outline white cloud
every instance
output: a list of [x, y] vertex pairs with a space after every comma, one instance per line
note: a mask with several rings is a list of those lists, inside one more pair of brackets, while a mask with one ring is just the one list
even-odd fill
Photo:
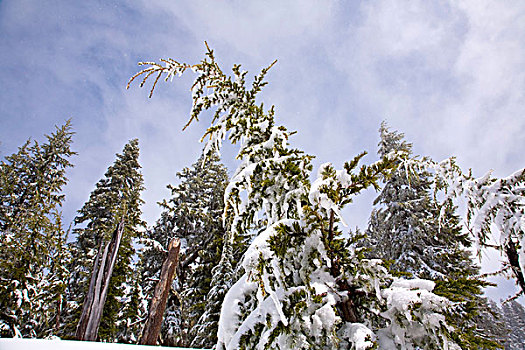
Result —
[[211, 43], [218, 42], [224, 43], [250, 57], [254, 58], [267, 56], [272, 53], [278, 52], [282, 54], [282, 50], [290, 50], [289, 44], [295, 47], [309, 44], [305, 39], [315, 35], [330, 21], [333, 1], [310, 0], [306, 1], [215, 1], [193, 1], [182, 3], [163, 0], [156, 1], [145, 1], [144, 5], [153, 11], [160, 9], [173, 15], [179, 23], [192, 33], [193, 38], [202, 41], [207, 40]]
[[[416, 152], [439, 159], [455, 153], [465, 167], [473, 167], [478, 175], [493, 167], [498, 175], [504, 175], [525, 164], [525, 3], [521, 1], [390, 1], [349, 2], [313, 0], [303, 1], [190, 1], [146, 0], [114, 5], [103, 2], [76, 3], [61, 1], [49, 3], [25, 0], [7, 0], [0, 3], [0, 63], [9, 68], [0, 77], [0, 85], [10, 87], [0, 97], [1, 139], [17, 145], [30, 136], [36, 136], [56, 122], [72, 116], [77, 131], [75, 148], [81, 154], [74, 160], [78, 165], [72, 172], [67, 204], [73, 213], [86, 199], [92, 188], [127, 140], [138, 136], [141, 144], [141, 160], [146, 181], [147, 219], [152, 224], [158, 213], [155, 202], [167, 195], [164, 184], [174, 181], [174, 173], [196, 160], [201, 146], [197, 141], [208, 122], [204, 120], [184, 133], [180, 131], [189, 111], [191, 75], [169, 84], [160, 83], [152, 100], [147, 99], [147, 91], [134, 85], [129, 92], [123, 89], [128, 78], [137, 71], [136, 61], [171, 57], [192, 63], [202, 58], [206, 39], [215, 50], [219, 61], [226, 70], [234, 63], [242, 63], [252, 76], [261, 68], [277, 58], [280, 62], [267, 74], [270, 84], [260, 96], [267, 107], [275, 103], [279, 122], [299, 133], [291, 141], [318, 157], [317, 162], [333, 161], [337, 165], [364, 149], [374, 154], [380, 120], [386, 119], [413, 142]], [[356, 222], [366, 222], [366, 210], [355, 211]]]
[[517, 144], [524, 144], [523, 132], [525, 128], [523, 98], [525, 87], [525, 67], [524, 8], [523, 3], [494, 2], [482, 4], [479, 0], [469, 4], [452, 1], [436, 3], [424, 1], [413, 1], [403, 4], [393, 1], [373, 1], [361, 7], [362, 18], [358, 25], [348, 27], [344, 46], [337, 41], [332, 48], [334, 65], [346, 72], [348, 81], [358, 95], [357, 104], [364, 105], [376, 123], [386, 117], [394, 127], [403, 130], [419, 150], [438, 158], [453, 154], [458, 155], [464, 165], [483, 172], [493, 167], [507, 173], [525, 161], [525, 156], [510, 155]]
[[[498, 2], [479, 2], [471, 3], [465, 2], [460, 5], [468, 19], [469, 29], [460, 55], [454, 67], [455, 72], [465, 83], [465, 90], [461, 103], [454, 107], [469, 121], [468, 126], [472, 127], [473, 132], [469, 134], [469, 142], [473, 145], [469, 157], [483, 157], [485, 161], [491, 161], [508, 172], [513, 165], [504, 162], [523, 163], [524, 157], [507, 159], [508, 154], [517, 146], [525, 144], [523, 133], [525, 129], [525, 107], [523, 103], [525, 95], [525, 3], [515, 1], [512, 6], [504, 6], [508, 3]], [[521, 166], [517, 163], [514, 167]]]

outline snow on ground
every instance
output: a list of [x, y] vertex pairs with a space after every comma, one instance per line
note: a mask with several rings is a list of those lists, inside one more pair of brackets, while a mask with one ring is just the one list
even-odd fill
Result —
[[[135, 345], [111, 343], [105, 343], [81, 341], [59, 340], [31, 339], [13, 338], [0, 339], [0, 350], [143, 350], [152, 349], [159, 350], [166, 349], [175, 350], [179, 349], [182, 350], [183, 348], [163, 347], [155, 346]], [[183, 349], [186, 350], [190, 350], [188, 347]]]

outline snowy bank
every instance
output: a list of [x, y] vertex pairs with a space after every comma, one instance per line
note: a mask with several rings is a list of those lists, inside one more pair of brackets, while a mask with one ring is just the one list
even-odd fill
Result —
[[[128, 350], [151, 349], [160, 350], [165, 349], [176, 350], [178, 349], [183, 350], [183, 348], [163, 347], [156, 346], [136, 345], [112, 343], [91, 342], [83, 341], [57, 340], [34, 339], [12, 338], [0, 339], [0, 350], [25, 350], [29, 349], [48, 350], [71, 350], [69, 349], [78, 350]], [[192, 350], [188, 348], [184, 348], [184, 350]]]

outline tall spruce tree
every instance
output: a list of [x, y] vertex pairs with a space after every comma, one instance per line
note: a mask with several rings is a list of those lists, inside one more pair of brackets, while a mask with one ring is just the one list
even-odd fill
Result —
[[17, 152], [5, 158], [0, 165], [0, 337], [10, 337], [15, 335], [30, 336], [40, 335], [40, 323], [49, 321], [39, 305], [43, 301], [44, 285], [40, 283], [49, 271], [53, 271], [53, 256], [60, 248], [64, 232], [61, 226], [60, 210], [64, 197], [62, 190], [67, 181], [66, 174], [67, 169], [72, 166], [68, 158], [75, 154], [70, 148], [72, 140], [71, 122], [67, 121], [63, 126], [57, 127], [55, 132], [46, 137], [47, 141], [42, 144], [28, 140]]
[[[217, 154], [207, 158], [202, 155], [196, 163], [177, 174], [182, 183], [176, 186], [168, 186], [172, 194], [171, 198], [160, 203], [164, 210], [154, 228], [150, 230], [148, 240], [145, 240], [145, 250], [142, 256], [143, 274], [143, 287], [147, 295], [151, 295], [160, 271], [168, 245], [172, 238], [177, 237], [183, 239], [179, 266], [172, 293], [169, 297], [161, 337], [163, 345], [189, 346], [195, 336], [195, 329], [199, 324], [199, 320], [206, 311], [206, 297], [210, 290], [212, 282], [212, 268], [219, 264], [225, 231], [222, 218], [224, 207], [224, 192], [228, 179], [226, 169], [221, 163]], [[217, 329], [206, 335], [207, 339], [213, 339]], [[213, 341], [208, 340], [205, 346], [211, 346]]]
[[158, 75], [152, 88], [164, 73], [167, 80], [190, 69], [198, 74], [193, 87], [193, 106], [189, 124], [198, 118], [203, 111], [216, 108], [212, 124], [204, 136], [209, 138], [206, 151], [218, 150], [226, 136], [233, 143], [240, 143], [238, 158], [241, 162], [226, 190], [227, 209], [231, 208], [231, 225], [226, 239], [231, 242], [251, 228], [259, 213], [265, 224], [243, 256], [241, 276], [225, 295], [219, 325], [217, 349], [256, 348], [285, 348], [304, 349], [341, 348], [370, 349], [378, 346], [384, 348], [412, 348], [416, 347], [458, 349], [450, 335], [451, 330], [441, 313], [448, 308], [449, 301], [432, 293], [434, 283], [425, 279], [406, 280], [392, 278], [378, 260], [365, 259], [353, 240], [344, 238], [339, 227], [341, 220], [340, 210], [356, 195], [369, 186], [377, 187], [380, 176], [393, 170], [397, 156], [357, 168], [363, 153], [345, 164], [343, 170], [336, 170], [330, 163], [321, 166], [317, 179], [311, 184], [309, 177], [311, 156], [289, 146], [288, 141], [291, 134], [285, 127], [275, 125], [274, 108], [267, 111], [255, 102], [257, 94], [266, 83], [263, 79], [271, 65], [255, 77], [250, 90], [245, 83], [246, 72], [235, 64], [232, 77], [227, 76], [216, 62], [212, 51], [208, 49], [207, 58], [195, 65], [182, 64], [172, 59], [164, 60], [160, 63], [141, 63], [149, 66], [130, 79], [145, 74], [142, 84], [153, 74]]
[[[477, 277], [480, 268], [475, 265], [468, 250], [471, 245], [471, 241], [467, 233], [463, 232], [455, 208], [450, 201], [440, 204], [434, 198], [432, 193], [434, 177], [424, 169], [409, 169], [403, 166], [400, 159], [400, 167], [390, 175], [375, 202], [379, 207], [372, 212], [367, 232], [372, 257], [388, 261], [391, 271], [397, 274], [407, 274], [419, 278], [431, 279], [437, 283], [435, 293], [456, 303], [448, 317], [449, 323], [454, 325], [458, 331], [454, 336], [455, 340], [463, 349], [493, 348], [497, 346], [490, 334], [477, 327], [478, 316], [489, 307], [482, 297], [482, 287], [487, 286], [486, 282]], [[390, 154], [398, 152], [405, 153], [407, 157], [412, 157], [412, 144], [406, 142], [402, 133], [390, 130], [384, 121], [380, 127], [379, 157], [384, 158]]]
[[[387, 180], [380, 194], [373, 203], [378, 206], [371, 215], [367, 235], [372, 242], [374, 256], [390, 262], [392, 271], [411, 274], [420, 278], [441, 279], [453, 272], [465, 272], [469, 275], [476, 275], [478, 270], [473, 263], [469, 253], [465, 248], [471, 245], [468, 235], [462, 232], [459, 218], [450, 202], [443, 206], [436, 202], [432, 196], [433, 180], [431, 174], [424, 170], [417, 171], [405, 168], [399, 159], [400, 167]], [[406, 142], [402, 133], [390, 131], [384, 121], [380, 129], [380, 138], [378, 154], [383, 159], [390, 154], [398, 152], [405, 153], [407, 157], [412, 156], [412, 144]]]
[[139, 153], [138, 139], [134, 139], [125, 145], [121, 154], [117, 154], [117, 159], [108, 169], [103, 178], [96, 185], [88, 200], [79, 211], [74, 221], [76, 226], [72, 232], [77, 235], [72, 247], [73, 266], [71, 266], [72, 276], [68, 285], [68, 294], [71, 299], [70, 304], [68, 323], [64, 330], [66, 337], [72, 337], [79, 321], [83, 303], [87, 294], [95, 258], [101, 246], [107, 243], [118, 226], [122, 222], [124, 226], [122, 238], [104, 307], [98, 335], [101, 340], [110, 341], [116, 340], [118, 335], [118, 316], [125, 303], [120, 302], [127, 300], [129, 291], [133, 285], [134, 268], [132, 259], [135, 253], [133, 242], [141, 237], [145, 229], [145, 223], [140, 219], [141, 211], [140, 207], [143, 202], [140, 196], [143, 186], [143, 179], [138, 161]]

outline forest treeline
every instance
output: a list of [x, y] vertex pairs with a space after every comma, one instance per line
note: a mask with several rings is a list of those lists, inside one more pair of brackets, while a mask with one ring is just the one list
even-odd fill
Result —
[[[197, 335], [209, 345], [216, 327], [208, 325], [218, 321], [221, 300], [216, 300], [213, 308], [206, 305], [211, 288], [212, 270], [220, 261], [225, 230], [223, 226], [223, 196], [227, 181], [227, 171], [217, 156], [201, 158], [194, 164], [177, 174], [181, 184], [169, 187], [172, 197], [161, 202], [162, 214], [154, 226], [149, 228], [141, 218], [141, 193], [144, 189], [139, 159], [139, 145], [136, 139], [129, 141], [102, 178], [96, 184], [87, 201], [78, 211], [71, 225], [62, 223], [61, 207], [65, 197], [62, 189], [67, 182], [66, 172], [73, 164], [68, 160], [76, 153], [71, 150], [73, 134], [71, 122], [67, 121], [41, 143], [28, 141], [15, 154], [5, 157], [1, 164], [1, 212], [2, 237], [1, 244], [0, 327], [2, 338], [15, 336], [44, 338], [54, 336], [66, 339], [77, 339], [76, 334], [98, 253], [108, 244], [116, 227], [123, 222], [123, 233], [103, 309], [97, 340], [113, 342], [135, 343], [139, 340], [148, 309], [148, 304], [158, 279], [170, 240], [175, 237], [182, 239], [183, 243], [177, 277], [172, 287], [165, 314], [164, 325], [160, 342], [166, 345], [189, 345], [190, 340], [195, 343]], [[239, 258], [240, 244], [235, 255]]]
[[[163, 212], [151, 228], [141, 218], [143, 184], [137, 139], [130, 140], [109, 167], [69, 226], [62, 219], [63, 190], [71, 164], [73, 133], [70, 120], [40, 142], [28, 140], [17, 152], [4, 158], [0, 164], [0, 333], [2, 337], [59, 337], [63, 339], [87, 339], [82, 335], [91, 332], [95, 340], [135, 344], [141, 339], [149, 307], [173, 238], [182, 241], [175, 276], [168, 295], [158, 344], [193, 348], [368, 349], [493, 349], [497, 348], [522, 349], [525, 342], [521, 330], [525, 325], [525, 309], [513, 300], [500, 307], [483, 297], [483, 288], [489, 286], [470, 252], [474, 241], [481, 250], [493, 245], [490, 231], [496, 226], [502, 238], [497, 246], [505, 260], [503, 272], [513, 277], [523, 293], [524, 212], [523, 191], [525, 172], [521, 170], [503, 180], [488, 175], [478, 179], [460, 169], [452, 158], [440, 162], [414, 155], [403, 134], [381, 123], [376, 163], [362, 164], [365, 153], [353, 157], [339, 170], [329, 163], [321, 164], [317, 176], [311, 174], [313, 157], [289, 145], [291, 132], [276, 124], [275, 111], [255, 102], [257, 93], [266, 85], [264, 78], [271, 66], [261, 71], [248, 88], [240, 66], [233, 66], [233, 77], [223, 73], [209, 48], [205, 59], [195, 66], [168, 60], [151, 64], [131, 78], [156, 76], [152, 91], [162, 74], [168, 79], [190, 69], [197, 73], [193, 90], [193, 106], [189, 125], [208, 109], [215, 109], [212, 124], [204, 136], [209, 139], [199, 159], [178, 174], [178, 185], [168, 185], [172, 195], [160, 203]], [[377, 191], [367, 228], [350, 230], [340, 211], [368, 187]], [[239, 146], [239, 166], [230, 179], [220, 157], [221, 142], [226, 139]], [[467, 211], [464, 221], [457, 205], [462, 197]]]

